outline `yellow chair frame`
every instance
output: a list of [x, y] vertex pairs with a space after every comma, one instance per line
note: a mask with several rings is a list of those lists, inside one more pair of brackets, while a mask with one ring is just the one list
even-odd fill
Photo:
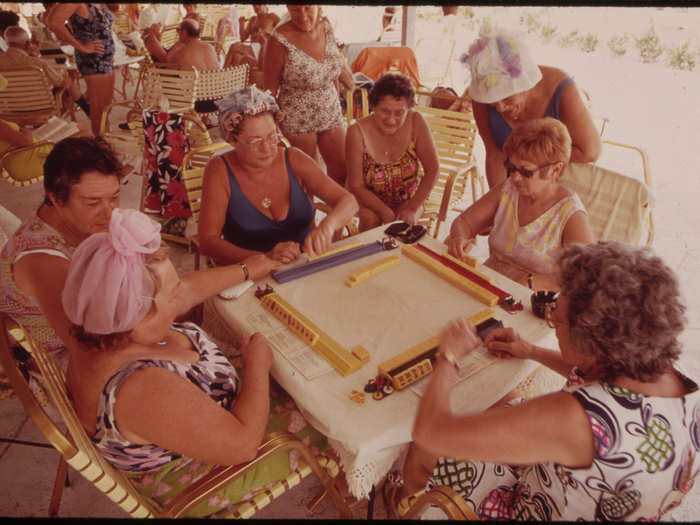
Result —
[[46, 123], [51, 116], [62, 116], [64, 112], [62, 101], [65, 88], [59, 88], [55, 94], [46, 74], [42, 68], [34, 66], [28, 66], [20, 68], [13, 68], [3, 69], [0, 73], [7, 80], [8, 84], [6, 88], [0, 92], [0, 119], [12, 121], [20, 125], [33, 125], [37, 126]]
[[458, 493], [448, 486], [439, 485], [419, 495], [408, 496], [402, 499], [398, 506], [400, 517], [403, 519], [419, 519], [423, 512], [431, 505], [437, 506], [444, 512], [449, 520], [466, 520], [475, 521], [479, 519], [475, 513]]
[[19, 187], [26, 186], [43, 181], [43, 173], [39, 176], [24, 180], [17, 178], [7, 169], [6, 165], [15, 155], [41, 148], [48, 145], [53, 145], [55, 142], [45, 141], [32, 144], [28, 146], [11, 148], [0, 156], [0, 171], [5, 179], [12, 184]]
[[[252, 500], [235, 504], [232, 513], [224, 511], [217, 513], [217, 517], [249, 517], [313, 472], [326, 490], [309, 504], [311, 511], [329, 492], [343, 517], [350, 517], [351, 513], [345, 501], [335, 487], [334, 480], [340, 469], [332, 459], [322, 456], [316, 459], [305, 445], [288, 432], [276, 432], [267, 436], [259, 447], [256, 458], [245, 464], [233, 466], [217, 466], [164, 507], [140, 494], [125, 475], [110, 465], [99, 453], [84, 430], [74, 409], [65, 385], [65, 376], [53, 359], [32, 341], [20, 325], [2, 312], [0, 319], [0, 362], [25, 410], [46, 438], [61, 455], [49, 509], [49, 516], [57, 516], [68, 465], [76, 470], [125, 511], [133, 517], [159, 517], [170, 518], [181, 517], [206, 498], [252, 469], [269, 457], [282, 450], [298, 450], [302, 458], [299, 467], [286, 478], [254, 496]], [[14, 339], [27, 343], [33, 358], [41, 373], [44, 385], [50, 394], [51, 399], [67, 428], [65, 433], [60, 430], [41, 406], [18, 367], [11, 350], [10, 333]]]

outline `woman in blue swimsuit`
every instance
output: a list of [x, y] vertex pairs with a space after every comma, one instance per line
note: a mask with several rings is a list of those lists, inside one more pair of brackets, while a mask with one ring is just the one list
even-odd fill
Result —
[[74, 47], [76, 64], [87, 85], [86, 94], [90, 108], [90, 118], [93, 135], [98, 137], [103, 110], [112, 102], [114, 89], [114, 43], [112, 37], [111, 27], [115, 17], [105, 4], [81, 3], [56, 4], [49, 14], [48, 24], [51, 30], [64, 42]]
[[601, 139], [572, 79], [563, 71], [554, 67], [537, 66], [529, 55], [524, 43], [501, 31], [490, 32], [482, 29], [480, 36], [469, 48], [466, 60], [470, 67], [472, 80], [468, 89], [478, 129], [486, 150], [486, 174], [490, 188], [506, 179], [505, 157], [502, 151], [503, 144], [514, 126], [528, 120], [545, 117], [554, 117], [566, 125], [572, 140], [571, 162], [585, 163], [597, 160], [601, 150]]
[[[219, 103], [219, 123], [222, 134], [235, 149], [210, 161], [205, 171], [199, 225], [200, 246], [202, 253], [210, 256], [220, 263], [235, 263], [255, 253], [262, 253], [282, 263], [290, 263], [298, 258], [302, 250], [311, 256], [327, 251], [335, 233], [349, 222], [358, 210], [358, 204], [352, 195], [326, 175], [314, 161], [299, 149], [279, 147], [281, 138], [277, 125], [282, 116], [273, 97], [253, 86], [237, 91]], [[314, 224], [313, 195], [333, 208], [318, 225]]]

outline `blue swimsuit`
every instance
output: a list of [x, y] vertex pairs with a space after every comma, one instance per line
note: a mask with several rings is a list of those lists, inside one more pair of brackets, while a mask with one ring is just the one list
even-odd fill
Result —
[[[510, 136], [512, 129], [509, 124], [505, 121], [503, 117], [495, 108], [490, 105], [486, 105], [490, 128], [494, 140], [498, 147], [502, 150], [506, 139]], [[560, 101], [564, 88], [574, 80], [568, 76], [559, 84], [554, 93], [546, 110], [545, 117], [551, 117], [560, 120]]]
[[288, 154], [288, 149], [285, 149], [285, 161], [290, 187], [290, 204], [287, 216], [283, 221], [277, 221], [265, 215], [252, 204], [243, 193], [226, 159], [221, 157], [227, 169], [231, 193], [223, 233], [224, 239], [244, 249], [266, 252], [270, 250], [279, 242], [292, 241], [302, 244], [311, 229], [314, 215], [314, 208], [311, 200], [298, 183], [289, 163]]
[[101, 11], [94, 4], [87, 4], [89, 12], [89, 18], [84, 18], [75, 12], [69, 19], [75, 38], [83, 43], [87, 43], [94, 40], [101, 40], [104, 46], [104, 50], [101, 54], [95, 53], [85, 54], [75, 49], [75, 55], [76, 64], [81, 75], [85, 76], [110, 73], [113, 69], [115, 46], [112, 38], [111, 27], [115, 17], [105, 4], [101, 4]]

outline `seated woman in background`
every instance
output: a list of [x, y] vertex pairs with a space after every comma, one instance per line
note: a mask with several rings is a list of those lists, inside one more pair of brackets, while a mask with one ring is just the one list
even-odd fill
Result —
[[[174, 324], [175, 317], [191, 308], [192, 298], [161, 245], [160, 225], [136, 210], [113, 210], [108, 232], [93, 234], [80, 245], [73, 256], [61, 300], [78, 345], [71, 349], [66, 384], [81, 422], [99, 451], [116, 468], [124, 472], [140, 491], [164, 505], [216, 465], [236, 465], [253, 459], [265, 433], [288, 430], [307, 441], [314, 454], [328, 447], [325, 438], [308, 425], [284, 391], [272, 391], [276, 398], [271, 411], [269, 372], [273, 357], [266, 339], [257, 332], [241, 348], [245, 364], [241, 376], [201, 328], [192, 323]], [[270, 457], [245, 476], [221, 489], [217, 494], [196, 506], [188, 516], [204, 516], [223, 509], [293, 471], [298, 458], [286, 451]]]
[[550, 67], [536, 65], [530, 56], [524, 43], [501, 31], [490, 32], [482, 28], [480, 36], [470, 47], [466, 59], [471, 69], [471, 82], [468, 89], [479, 133], [484, 143], [486, 154], [486, 171], [489, 187], [493, 187], [507, 177], [503, 164], [506, 155], [502, 148], [513, 127], [534, 118], [552, 117], [562, 121], [566, 126], [572, 141], [571, 162], [583, 163], [596, 161], [601, 151], [601, 139], [572, 79], [562, 70]]
[[[234, 146], [234, 150], [211, 160], [205, 169], [199, 226], [200, 247], [203, 254], [210, 255], [217, 261], [231, 263], [257, 253], [263, 253], [268, 257], [286, 264], [296, 260], [304, 250], [309, 256], [327, 251], [335, 233], [349, 222], [358, 209], [357, 203], [352, 195], [326, 175], [310, 157], [297, 148], [280, 148], [281, 137], [276, 123], [282, 116], [274, 98], [252, 86], [238, 91], [219, 102], [219, 124], [223, 137]], [[318, 197], [333, 208], [315, 227], [313, 196]]]
[[492, 227], [488, 237], [490, 254], [485, 264], [521, 284], [528, 283], [528, 275], [532, 275], [531, 285], [534, 289], [557, 290], [557, 284], [554, 274], [557, 252], [563, 246], [573, 243], [589, 243], [594, 241], [587, 213], [579, 197], [561, 184], [561, 177], [571, 155], [571, 140], [565, 126], [555, 118], [533, 119], [516, 127], [504, 144], [505, 166], [508, 178], [494, 187], [453, 221], [449, 237], [446, 241], [450, 254], [462, 259], [473, 246], [477, 234]]
[[422, 490], [428, 485], [451, 485], [482, 520], [659, 521], [691, 489], [697, 470], [696, 458], [700, 447], [700, 394], [696, 383], [679, 372], [674, 365], [682, 350], [678, 340], [685, 323], [678, 282], [670, 269], [647, 248], [638, 248], [615, 242], [567, 246], [557, 266], [562, 292], [546, 318], [556, 332], [560, 351], [547, 350], [524, 341], [512, 328], [495, 330], [485, 338], [487, 349], [502, 356], [536, 360], [569, 378], [564, 389], [516, 405], [467, 416], [453, 414], [450, 408], [450, 391], [458, 375], [453, 363], [482, 344], [473, 327], [462, 321], [450, 325], [443, 336], [438, 352], [437, 364], [421, 402], [414, 425], [413, 440], [404, 468], [405, 484], [400, 490], [392, 482], [386, 491], [391, 501]]
[[409, 78], [400, 74], [390, 73], [382, 76], [374, 85], [369, 94], [369, 102], [372, 108], [371, 114], [359, 120], [349, 128], [346, 143], [346, 153], [349, 189], [353, 192], [361, 206], [359, 214], [361, 232], [397, 219], [414, 225], [423, 213], [423, 206], [436, 181], [439, 169], [439, 163], [435, 146], [429, 129], [423, 116], [413, 110], [415, 91]]

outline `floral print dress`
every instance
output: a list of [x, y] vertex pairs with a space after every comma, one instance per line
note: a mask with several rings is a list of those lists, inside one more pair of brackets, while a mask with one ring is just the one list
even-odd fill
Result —
[[339, 95], [334, 84], [339, 75], [344, 64], [344, 60], [339, 50], [329, 23], [324, 19], [326, 44], [324, 57], [321, 63], [292, 44], [286, 37], [276, 31], [271, 34], [288, 50], [288, 56], [282, 71], [277, 102], [285, 116], [280, 126], [285, 135], [300, 135], [320, 132], [343, 126], [344, 121], [341, 108]]
[[87, 43], [94, 40], [100, 40], [104, 46], [102, 54], [94, 53], [85, 54], [75, 49], [76, 64], [81, 75], [85, 76], [110, 73], [114, 66], [115, 45], [112, 36], [111, 27], [115, 17], [105, 4], [100, 4], [100, 8], [91, 3], [87, 5], [90, 17], [84, 18], [76, 13], [72, 14], [69, 19], [75, 38], [83, 43]]
[[[154, 444], [137, 444], [129, 442], [119, 431], [114, 416], [114, 408], [118, 391], [123, 381], [135, 371], [148, 367], [164, 368], [193, 383], [224, 408], [230, 409], [240, 388], [240, 380], [235, 368], [199, 327], [192, 323], [173, 324], [173, 329], [186, 335], [201, 357], [195, 363], [161, 360], [142, 359], [130, 362], [121, 367], [106, 383], [99, 401], [96, 432], [92, 439], [98, 449], [112, 465], [125, 472], [140, 492], [164, 505], [211, 470], [214, 466], [195, 459], [185, 457]], [[187, 516], [194, 517], [207, 516], [227, 508], [235, 503], [250, 499], [260, 490], [267, 488], [297, 468], [300, 458], [297, 451], [283, 451], [266, 460], [254, 469], [195, 507]], [[326, 439], [308, 424], [287, 393], [278, 387], [272, 385], [270, 413], [265, 434], [275, 431], [289, 431], [310, 447], [312, 454], [317, 455], [328, 446]]]
[[445, 458], [439, 459], [428, 485], [451, 485], [466, 501], [481, 519], [518, 520], [593, 520], [658, 521], [679, 504], [682, 498], [692, 487], [699, 468], [695, 462], [700, 446], [700, 392], [696, 383], [678, 372], [689, 393], [682, 397], [650, 397], [608, 383], [569, 384], [565, 387], [580, 403], [588, 417], [594, 438], [595, 456], [589, 468], [571, 468], [552, 462], [523, 466], [512, 466], [474, 461], [463, 462]]

